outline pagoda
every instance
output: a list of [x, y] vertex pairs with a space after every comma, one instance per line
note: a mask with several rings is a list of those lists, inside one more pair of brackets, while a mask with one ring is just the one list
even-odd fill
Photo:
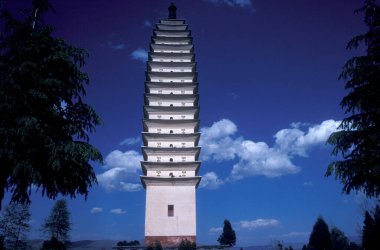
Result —
[[141, 164], [143, 173], [140, 179], [146, 191], [145, 245], [151, 245], [158, 241], [164, 246], [178, 246], [182, 240], [196, 241], [196, 189], [201, 179], [197, 174], [201, 163], [198, 159], [200, 152], [198, 145], [200, 136], [199, 129], [198, 85], [193, 40], [185, 20], [176, 18], [176, 8], [173, 3], [169, 8], [169, 17], [159, 21], [153, 31], [147, 65], [145, 88], [145, 100], [142, 139], [143, 143], [142, 149], [143, 157]]

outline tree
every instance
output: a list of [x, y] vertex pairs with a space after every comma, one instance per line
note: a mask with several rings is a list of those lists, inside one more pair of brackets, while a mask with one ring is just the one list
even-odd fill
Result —
[[231, 224], [227, 219], [225, 220], [224, 221], [224, 225], [222, 234], [219, 237], [217, 241], [222, 245], [234, 246], [236, 243], [236, 237], [235, 232], [232, 228]]
[[375, 2], [375, 0], [366, 0], [364, 6], [355, 12], [365, 12], [365, 23], [369, 30], [364, 34], [355, 37], [347, 44], [347, 49], [355, 49], [362, 44], [366, 47], [366, 55], [353, 57], [347, 61], [339, 78], [345, 81], [345, 88], [349, 91], [348, 95], [343, 98], [340, 104], [342, 108], [348, 116], [343, 119], [339, 127], [340, 131], [332, 133], [327, 142], [335, 147], [331, 153], [336, 156], [340, 156], [343, 159], [331, 162], [326, 172], [326, 177], [335, 173], [335, 177], [343, 183], [343, 191], [348, 194], [352, 190], [358, 190], [362, 191], [369, 197], [377, 197], [380, 193], [380, 7]]
[[89, 162], [102, 162], [102, 157], [99, 151], [89, 143], [89, 135], [101, 121], [99, 117], [91, 107], [83, 102], [82, 98], [86, 94], [85, 85], [89, 84], [88, 75], [79, 69], [84, 66], [87, 53], [83, 50], [75, 47], [58, 38], [52, 37], [53, 27], [43, 24], [43, 16], [51, 7], [48, 0], [32, 0], [33, 11], [28, 11], [28, 15], [22, 20], [15, 19], [8, 11], [2, 11], [1, 16], [4, 29], [0, 34], [0, 176], [0, 205], [6, 191], [10, 191], [12, 195], [11, 200], [28, 204], [32, 185], [42, 190], [42, 195], [54, 199], [60, 194], [75, 197], [77, 193], [87, 197], [89, 188], [96, 182], [96, 176]]
[[54, 238], [58, 240], [58, 241], [65, 242], [69, 240], [69, 233], [71, 229], [70, 216], [70, 214], [68, 210], [66, 201], [63, 199], [57, 201], [52, 209], [50, 216], [47, 218], [42, 226], [42, 231], [48, 234], [52, 240]]
[[348, 250], [350, 249], [349, 242], [348, 238], [346, 236], [343, 231], [336, 227], [333, 227], [331, 230], [331, 250]]
[[373, 216], [367, 211], [365, 212], [365, 216], [363, 224], [364, 224], [363, 228], [362, 237], [362, 245], [363, 249], [367, 250], [371, 250], [380, 249], [380, 241], [379, 237], [380, 233], [380, 207], [377, 205], [373, 212]]
[[43, 242], [43, 246], [42, 246], [41, 250], [66, 250], [67, 248], [64, 243], [63, 243], [54, 237], [50, 238], [52, 239]]
[[0, 216], [0, 235], [2, 239], [3, 249], [27, 249], [27, 234], [30, 230], [30, 226], [29, 224], [31, 215], [29, 211], [29, 206], [15, 203], [11, 203], [10, 205], [5, 208]]
[[322, 217], [318, 217], [318, 218], [313, 227], [313, 229], [310, 235], [308, 246], [309, 248], [319, 250], [324, 250], [328, 249], [331, 245], [331, 237], [328, 226]]
[[374, 222], [372, 217], [368, 211], [365, 212], [364, 220], [363, 225], [364, 223], [362, 234], [362, 245], [363, 249], [367, 250], [374, 249], [372, 245], [373, 245], [374, 237], [373, 232], [374, 234]]
[[190, 241], [186, 239], [181, 241], [178, 247], [178, 250], [196, 250], [196, 246], [195, 242], [190, 242]]
[[162, 250], [163, 248], [160, 241], [156, 241], [153, 245], [149, 245], [147, 248], [147, 250]]

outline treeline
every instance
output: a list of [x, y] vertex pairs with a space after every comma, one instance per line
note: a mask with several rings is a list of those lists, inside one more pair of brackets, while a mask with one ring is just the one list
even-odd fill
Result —
[[[30, 249], [27, 243], [28, 238], [27, 236], [31, 228], [30, 226], [31, 214], [29, 210], [29, 205], [17, 203], [12, 203], [5, 207], [0, 215], [0, 250], [16, 250]], [[49, 216], [45, 220], [41, 227], [41, 230], [47, 239], [43, 244], [41, 250], [64, 250], [70, 247], [69, 231], [71, 230], [70, 215], [65, 199], [62, 199], [57, 201], [53, 207]]]

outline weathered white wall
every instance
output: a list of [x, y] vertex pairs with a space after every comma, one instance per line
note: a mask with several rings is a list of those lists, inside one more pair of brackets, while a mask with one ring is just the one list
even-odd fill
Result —
[[194, 102], [192, 101], [173, 100], [171, 101], [164, 101], [160, 100], [162, 101], [153, 101], [149, 102], [149, 105], [152, 106], [176, 106], [174, 107], [183, 106], [194, 106]]
[[161, 90], [153, 89], [149, 92], [152, 94], [192, 94], [194, 93], [193, 90], [189, 89], [190, 90]]
[[188, 59], [171, 58], [152, 58], [152, 61], [157, 62], [191, 62], [191, 59], [190, 58]]
[[187, 67], [183, 67], [179, 68], [180, 67], [174, 68], [163, 68], [158, 66], [156, 67], [152, 67], [152, 72], [192, 72], [192, 68], [191, 66], [186, 68]]
[[147, 171], [147, 176], [152, 177], [171, 177], [170, 174], [171, 173], [172, 173], [174, 177], [194, 177], [195, 175], [195, 171], [162, 171], [158, 170], [156, 171]]
[[190, 119], [194, 119], [194, 115], [192, 114], [182, 114], [178, 115], [174, 114], [149, 114], [149, 119], [163, 119], [170, 120], [172, 116], [173, 120]]
[[[146, 205], [145, 236], [167, 236], [196, 235], [196, 207], [195, 186], [147, 186], [146, 191]], [[174, 217], [168, 217], [168, 205], [174, 205]]]
[[[147, 160], [147, 161], [160, 162], [185, 162], [194, 161], [196, 160], [194, 155], [176, 155], [174, 156], [160, 155], [154, 154], [156, 155], [148, 155]], [[170, 160], [171, 158], [172, 160], [172, 161]]]
[[148, 147], [171, 147], [171, 144], [173, 148], [179, 148], [194, 147], [195, 145], [194, 141], [185, 141], [187, 142], [181, 141], [159, 141], [161, 142], [155, 141], [148, 141]]

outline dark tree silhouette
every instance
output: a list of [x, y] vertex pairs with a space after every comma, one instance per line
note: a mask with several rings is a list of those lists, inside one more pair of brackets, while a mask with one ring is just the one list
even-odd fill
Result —
[[224, 225], [222, 234], [219, 236], [218, 241], [221, 245], [223, 245], [234, 246], [236, 243], [236, 236], [235, 232], [232, 228], [231, 224], [227, 219], [225, 220], [224, 221]]
[[353, 57], [347, 61], [340, 76], [345, 82], [345, 88], [349, 91], [348, 95], [344, 97], [340, 104], [348, 116], [342, 122], [339, 127], [342, 130], [332, 134], [328, 139], [328, 143], [334, 146], [332, 154], [341, 157], [342, 160], [333, 161], [329, 166], [326, 172], [326, 177], [335, 173], [335, 177], [343, 183], [343, 191], [348, 194], [352, 190], [361, 190], [369, 197], [377, 197], [380, 193], [380, 7], [375, 2], [375, 0], [366, 0], [364, 6], [355, 12], [365, 12], [365, 23], [368, 28], [366, 33], [355, 37], [348, 43], [347, 48], [354, 49], [361, 45], [366, 46], [366, 55]]
[[365, 213], [363, 225], [362, 240], [362, 245], [363, 249], [367, 250], [371, 250], [380, 249], [380, 237], [379, 239], [380, 231], [380, 207], [376, 206], [375, 210], [373, 212], [373, 217], [370, 212], [366, 211]]
[[54, 238], [58, 240], [58, 241], [65, 242], [69, 240], [69, 233], [71, 229], [70, 216], [66, 201], [63, 199], [57, 201], [52, 209], [51, 213], [42, 226], [42, 231], [48, 234], [51, 238], [52, 239]]
[[186, 239], [181, 241], [178, 247], [178, 250], [196, 250], [196, 246], [195, 242], [190, 242], [190, 241]]
[[87, 54], [84, 50], [76, 48], [61, 39], [52, 36], [53, 28], [43, 23], [43, 16], [50, 8], [49, 0], [33, 0], [33, 8], [23, 20], [15, 19], [7, 10], [1, 13], [1, 20], [4, 28], [0, 34], [0, 176], [0, 205], [5, 192], [10, 191], [12, 195], [11, 200], [24, 203], [30, 202], [29, 196], [33, 185], [42, 190], [42, 194], [50, 198], [56, 198], [58, 194], [73, 196], [79, 194], [87, 196], [89, 188], [96, 180], [96, 176], [90, 164], [91, 161], [102, 162], [102, 157], [99, 151], [89, 143], [89, 135], [101, 121], [95, 111], [81, 100], [85, 93], [85, 85], [89, 83], [88, 75], [79, 69], [84, 65]]
[[331, 230], [331, 246], [330, 250], [348, 250], [350, 249], [349, 242], [348, 238], [346, 236], [343, 231], [336, 227], [333, 227]]
[[0, 215], [0, 235], [2, 247], [6, 249], [27, 249], [27, 235], [30, 231], [30, 227], [29, 223], [30, 221], [31, 215], [29, 211], [29, 206], [16, 203], [12, 203], [4, 209]]
[[328, 226], [322, 217], [318, 217], [318, 218], [314, 225], [309, 239], [308, 248], [318, 250], [326, 250], [330, 248], [331, 244], [331, 237]]

